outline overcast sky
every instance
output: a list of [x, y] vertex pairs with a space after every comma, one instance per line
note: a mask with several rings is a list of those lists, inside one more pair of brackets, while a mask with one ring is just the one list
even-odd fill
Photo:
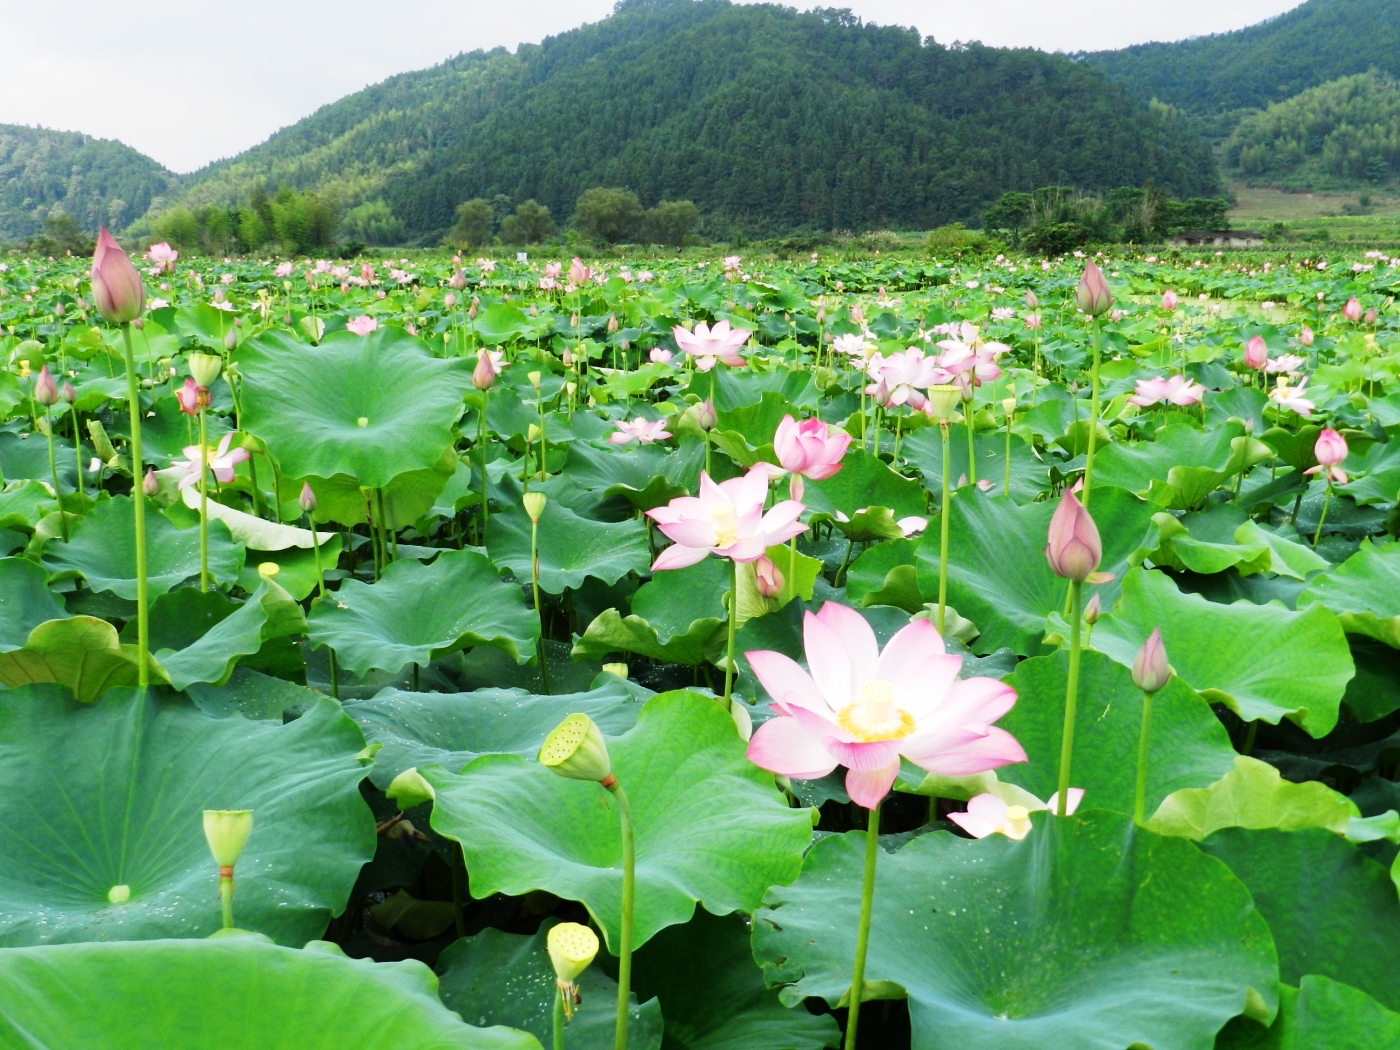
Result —
[[[460, 52], [536, 41], [608, 15], [613, 0], [238, 0], [216, 4], [201, 0], [0, 0], [0, 123], [38, 125], [120, 139], [182, 173], [253, 146], [316, 108], [398, 72], [427, 67]], [[1151, 40], [1169, 40], [1244, 27], [1297, 6], [1300, 0], [1175, 0], [1170, 4], [1132, 0], [846, 0], [866, 22], [915, 26], [940, 41], [977, 40], [996, 46], [1028, 46], [1067, 51], [1113, 48]]]

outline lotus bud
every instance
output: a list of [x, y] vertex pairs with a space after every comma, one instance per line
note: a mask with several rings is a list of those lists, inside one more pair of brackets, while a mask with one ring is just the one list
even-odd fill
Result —
[[468, 318], [474, 320], [478, 314], [478, 308], [475, 303], [468, 309]]
[[456, 290], [464, 290], [467, 286], [467, 280], [462, 270], [458, 269], [454, 273], [449, 282], [450, 287]]
[[230, 328], [225, 334], [222, 343], [223, 347], [227, 352], [236, 349], [238, 341], [237, 324], [237, 320], [235, 320], [235, 326]]
[[46, 363], [41, 369], [34, 381], [32, 395], [35, 402], [47, 408], [57, 403], [59, 396], [57, 385]]
[[232, 868], [238, 861], [246, 845], [253, 826], [253, 810], [203, 810], [203, 823], [204, 833], [215, 862], [222, 868]]
[[451, 292], [447, 292], [444, 297], [444, 305], [445, 309], [450, 310], [454, 309], [456, 304], [456, 296]]
[[99, 310], [109, 323], [119, 324], [133, 322], [139, 318], [145, 303], [144, 287], [138, 273], [125, 253], [104, 226], [100, 230], [95, 249], [90, 277], [94, 299]]
[[55, 303], [54, 310], [55, 316], [62, 319], [66, 313], [65, 305], [61, 302]]
[[1159, 628], [1154, 628], [1151, 634], [1136, 654], [1131, 671], [1132, 680], [1137, 687], [1148, 693], [1156, 693], [1166, 686], [1172, 675]]
[[399, 774], [392, 780], [386, 792], [386, 798], [394, 799], [400, 811], [406, 811], [424, 803], [435, 799], [435, 790], [421, 775], [415, 767], [410, 767]]
[[154, 469], [149, 466], [142, 482], [142, 490], [147, 497], [155, 497], [159, 490], [159, 483], [154, 473]]
[[109, 462], [115, 458], [117, 454], [108, 437], [102, 424], [99, 420], [90, 420], [86, 423], [90, 439], [93, 444], [95, 453], [102, 462]]
[[1326, 468], [1338, 466], [1347, 458], [1349, 451], [1345, 438], [1334, 429], [1328, 428], [1321, 432], [1315, 444], [1314, 454], [1319, 464]]
[[1174, 312], [1177, 308], [1179, 301], [1177, 294], [1173, 291], [1169, 290], [1162, 295], [1161, 306], [1162, 310], [1168, 313]]
[[76, 391], [70, 382], [66, 380], [60, 388], [59, 393], [60, 399], [71, 406], [76, 400]]
[[1359, 321], [1362, 316], [1362, 309], [1361, 305], [1356, 297], [1351, 297], [1343, 308], [1342, 312], [1345, 319], [1353, 323]]
[[1093, 261], [1086, 261], [1084, 273], [1076, 290], [1076, 302], [1081, 311], [1087, 315], [1096, 317], [1110, 311], [1114, 301], [1111, 291], [1102, 272]]
[[574, 361], [573, 353], [567, 348], [562, 351], [561, 360], [565, 367], [566, 368], [572, 368]]
[[1038, 298], [1032, 290], [1028, 290], [1025, 294], [1024, 300], [1026, 307], [1030, 310], [1034, 310], [1038, 308], [1039, 302]]
[[523, 505], [532, 523], [537, 524], [547, 503], [547, 496], [543, 493], [536, 491], [525, 493], [522, 498]]
[[131, 322], [131, 326], [135, 329], [139, 331], [144, 329], [145, 322], [144, 318], [138, 317]]
[[717, 424], [717, 413], [711, 399], [707, 399], [698, 405], [695, 415], [695, 422], [702, 430], [708, 432], [713, 430]]
[[573, 314], [570, 318], [570, 327], [578, 328], [580, 322], [580, 318], [578, 314]]
[[607, 749], [600, 730], [587, 714], [573, 713], [561, 722], [549, 735], [538, 753], [539, 762], [559, 775], [573, 779], [598, 782], [609, 788], [615, 782]]
[[216, 381], [222, 371], [223, 363], [222, 358], [216, 355], [199, 353], [191, 353], [189, 357], [187, 363], [191, 376], [198, 386], [208, 388]]
[[1099, 593], [1095, 593], [1086, 605], [1083, 614], [1084, 621], [1091, 626], [1097, 623], [1101, 616], [1101, 599]]
[[313, 490], [308, 481], [304, 481], [303, 487], [299, 495], [299, 504], [304, 513], [311, 516], [317, 508], [317, 499]]
[[619, 323], [615, 315], [609, 315], [609, 319], [607, 325], [607, 331], [611, 334], [615, 334], [619, 329]]
[[494, 362], [487, 351], [483, 349], [478, 356], [478, 360], [473, 372], [472, 379], [473, 386], [478, 390], [483, 391], [489, 390], [494, 386], [499, 373]]
[[1052, 517], [1048, 533], [1048, 541], [1045, 552], [1052, 570], [1063, 578], [1082, 583], [1096, 571], [1102, 558], [1102, 546], [1097, 528], [1090, 514], [1077, 499], [1071, 490], [1066, 489]]
[[1311, 328], [1304, 326], [1301, 330], [1299, 336], [1299, 342], [1305, 346], [1312, 346], [1314, 342], [1314, 334]]
[[1377, 323], [1378, 317], [1378, 313], [1377, 308], [1373, 307], [1366, 311], [1364, 319], [1365, 324], [1373, 326]]
[[928, 405], [928, 413], [932, 418], [941, 423], [947, 423], [952, 419], [961, 395], [961, 390], [957, 385], [949, 384], [932, 385], [927, 389]]
[[771, 560], [765, 556], [759, 558], [755, 563], [756, 584], [759, 592], [764, 598], [775, 599], [779, 597], [784, 589], [785, 581], [783, 574]]
[[1262, 336], [1256, 335], [1247, 342], [1244, 351], [1244, 364], [1252, 370], [1261, 371], [1266, 368], [1268, 361], [1268, 348]]

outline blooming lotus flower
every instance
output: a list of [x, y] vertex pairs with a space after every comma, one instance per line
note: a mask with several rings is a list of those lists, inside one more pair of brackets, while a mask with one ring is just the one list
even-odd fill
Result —
[[1163, 311], [1170, 313], [1177, 309], [1179, 301], [1177, 294], [1173, 290], [1168, 290], [1162, 295], [1161, 306]]
[[1308, 379], [1304, 377], [1296, 387], [1289, 387], [1285, 381], [1285, 377], [1280, 376], [1278, 384], [1274, 390], [1270, 392], [1269, 398], [1282, 408], [1290, 409], [1305, 418], [1310, 417], [1316, 407], [1314, 402], [1303, 396]]
[[895, 405], [908, 404], [916, 410], [923, 410], [928, 403], [924, 391], [929, 387], [946, 381], [946, 375], [939, 370], [937, 358], [927, 357], [921, 347], [910, 347], [886, 357], [878, 353], [871, 359], [867, 367], [867, 373], [874, 382], [866, 390], [866, 394], [877, 395], [882, 385], [887, 393], [887, 404]]
[[178, 487], [182, 489], [198, 484], [202, 466], [206, 466], [220, 483], [228, 483], [234, 479], [236, 465], [249, 459], [251, 454], [243, 446], [230, 451], [229, 446], [233, 437], [233, 432], [225, 433], [216, 448], [194, 445], [183, 448], [186, 460], [172, 462], [171, 466], [183, 466], [187, 473], [179, 482]]
[[569, 282], [577, 287], [582, 285], [587, 282], [592, 275], [590, 268], [584, 265], [579, 257], [574, 257], [570, 265], [568, 273]]
[[1321, 473], [1327, 480], [1343, 484], [1347, 484], [1348, 476], [1339, 465], [1347, 458], [1349, 451], [1346, 441], [1335, 429], [1327, 428], [1320, 433], [1315, 445], [1314, 454], [1318, 461], [1317, 465], [1303, 472], [1308, 475]]
[[878, 345], [863, 334], [850, 333], [838, 336], [832, 341], [832, 347], [835, 352], [863, 360], [868, 360], [870, 356], [876, 352]]
[[1180, 406], [1201, 402], [1206, 388], [1182, 376], [1169, 376], [1136, 381], [1135, 395], [1129, 398], [1130, 402], [1141, 407], [1147, 407], [1163, 401]]
[[175, 394], [181, 412], [191, 416], [197, 416], [201, 408], [209, 404], [207, 387], [201, 394], [201, 389], [195, 380], [191, 377], [187, 377], [183, 385]]
[[942, 372], [939, 378], [939, 383], [953, 383], [961, 387], [964, 398], [969, 399], [973, 388], [996, 379], [1002, 374], [996, 359], [1010, 348], [1004, 344], [995, 342], [982, 343], [973, 328], [974, 341], [954, 339], [943, 341], [937, 344], [944, 352], [936, 359]]
[[493, 273], [496, 269], [496, 263], [494, 260], [485, 258], [477, 258], [476, 264], [483, 274]]
[[655, 347], [650, 351], [649, 358], [653, 363], [666, 364], [670, 362], [674, 356], [671, 351], [661, 347]]
[[[1033, 805], [1011, 804], [991, 793], [980, 794], [969, 800], [966, 812], [948, 813], [948, 818], [977, 839], [986, 838], [993, 834], [1000, 834], [1017, 841], [1024, 839], [1031, 829], [1030, 812], [1057, 812], [1059, 795], [1057, 790], [1047, 802]], [[1085, 793], [1083, 788], [1070, 788], [1067, 793], [1066, 816], [1075, 812]]]
[[157, 244], [151, 244], [145, 254], [145, 258], [155, 264], [156, 272], [174, 273], [175, 263], [179, 256], [179, 252], [173, 249], [165, 241]]
[[841, 470], [843, 458], [852, 439], [850, 435], [842, 431], [834, 431], [826, 424], [815, 418], [798, 422], [790, 415], [786, 415], [778, 427], [774, 439], [774, 450], [783, 469], [792, 474], [791, 497], [800, 501], [803, 491], [802, 478], [819, 481], [828, 479]]
[[608, 444], [623, 445], [635, 440], [645, 445], [673, 436], [665, 429], [666, 425], [665, 420], [651, 421], [639, 417], [630, 421], [615, 421], [614, 425], [619, 431], [609, 436]]
[[293, 264], [290, 262], [282, 262], [275, 268], [274, 275], [279, 279], [284, 279], [291, 276], [293, 269]]
[[1014, 689], [991, 678], [958, 679], [962, 659], [946, 652], [942, 637], [928, 620], [915, 621], [898, 632], [881, 651], [872, 628], [856, 610], [828, 601], [817, 614], [805, 613], [803, 638], [808, 670], [783, 654], [770, 651], [746, 652], [750, 666], [773, 700], [771, 707], [778, 714], [755, 730], [746, 754], [756, 765], [782, 775], [804, 779], [823, 778], [839, 765], [847, 766], [846, 790], [854, 802], [871, 810], [888, 794], [904, 757], [924, 769], [945, 776], [968, 776], [1027, 759], [1023, 748], [1009, 733], [991, 725], [1015, 705]]
[[1010, 320], [1015, 317], [1015, 312], [1014, 308], [1006, 307], [996, 307], [991, 312], [991, 318], [995, 321], [1003, 321]]
[[902, 531], [904, 538], [909, 538], [923, 531], [927, 527], [928, 521], [926, 517], [912, 515], [897, 519], [896, 524]]
[[562, 274], [562, 263], [556, 262], [552, 262], [545, 265], [544, 274], [545, 278], [558, 279]]
[[717, 361], [733, 367], [743, 367], [747, 361], [737, 352], [749, 339], [751, 331], [743, 329], [731, 329], [728, 321], [722, 319], [711, 328], [704, 322], [696, 323], [693, 333], [678, 325], [673, 327], [672, 334], [680, 350], [695, 358], [696, 367], [703, 371], [710, 371]]
[[1342, 312], [1345, 319], [1354, 323], [1360, 320], [1362, 316], [1362, 309], [1361, 305], [1356, 297], [1351, 297], [1343, 308]]
[[366, 336], [378, 328], [377, 320], [372, 317], [363, 315], [351, 319], [346, 325], [346, 330], [361, 336]]
[[794, 500], [780, 501], [765, 514], [763, 510], [768, 491], [769, 471], [759, 464], [743, 476], [717, 484], [702, 470], [698, 497], [678, 497], [666, 505], [645, 512], [674, 543], [659, 555], [652, 566], [653, 571], [682, 568], [700, 562], [711, 552], [738, 562], [752, 562], [763, 556], [766, 549], [805, 532], [807, 527], [797, 520], [806, 507]]
[[90, 277], [94, 301], [98, 309], [109, 322], [115, 324], [128, 323], [141, 315], [145, 301], [144, 288], [140, 276], [125, 253], [104, 226], [100, 230], [95, 249]]
[[740, 256], [726, 256], [723, 260], [723, 268], [728, 273], [733, 273], [739, 271], [742, 265]]
[[1286, 354], [1269, 361], [1265, 370], [1271, 374], [1284, 373], [1297, 374], [1306, 364], [1306, 358], [1298, 355]]
[[1027, 329], [1035, 331], [1042, 329], [1043, 325], [1042, 319], [1040, 313], [1030, 313], [1023, 319]]
[[1243, 359], [1246, 366], [1252, 370], [1261, 371], [1266, 367], [1268, 359], [1268, 349], [1264, 339], [1260, 336], [1256, 335], [1249, 340], [1244, 348]]

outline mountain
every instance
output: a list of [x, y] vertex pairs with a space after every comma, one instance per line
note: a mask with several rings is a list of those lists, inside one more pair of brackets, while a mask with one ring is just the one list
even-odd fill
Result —
[[1400, 76], [1400, 4], [1393, 0], [1310, 0], [1285, 14], [1242, 30], [1170, 43], [1150, 43], [1078, 56], [1129, 87], [1141, 99], [1155, 99], [1193, 114], [1228, 114], [1247, 109], [1260, 109], [1336, 79], [1375, 70]]
[[160, 195], [170, 192], [177, 184], [177, 177], [152, 159], [123, 144], [78, 133], [0, 124], [0, 243], [23, 240], [43, 230], [47, 218], [56, 211], [72, 218], [81, 230], [94, 235], [102, 223], [118, 229], [142, 215]]
[[334, 195], [342, 208], [383, 201], [410, 240], [437, 242], [463, 200], [540, 201], [562, 222], [584, 189], [599, 186], [631, 187], [647, 206], [662, 200], [693, 200], [715, 234], [795, 229], [926, 228], [975, 217], [1003, 192], [1059, 183], [1095, 191], [1151, 183], [1178, 197], [1218, 193], [1219, 181], [1206, 145], [1161, 110], [1148, 108], [1086, 64], [1036, 51], [938, 45], [908, 29], [863, 24], [848, 12], [733, 4], [725, 0], [623, 0], [610, 18], [531, 45], [462, 55], [434, 68], [395, 77], [323, 108], [255, 148], [189, 176], [178, 200], [189, 207], [243, 205], [256, 184]]

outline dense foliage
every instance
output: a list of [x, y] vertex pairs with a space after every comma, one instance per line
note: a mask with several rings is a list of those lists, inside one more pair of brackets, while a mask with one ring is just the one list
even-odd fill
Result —
[[1047, 255], [1063, 254], [1091, 243], [1160, 243], [1174, 234], [1188, 230], [1227, 230], [1230, 202], [1222, 198], [1194, 198], [1184, 201], [1171, 199], [1154, 187], [1121, 187], [1101, 196], [1059, 187], [1043, 187], [1032, 193], [1006, 193], [983, 214], [985, 230], [1009, 235], [1013, 247], [1020, 247], [1023, 234], [1027, 249]]

